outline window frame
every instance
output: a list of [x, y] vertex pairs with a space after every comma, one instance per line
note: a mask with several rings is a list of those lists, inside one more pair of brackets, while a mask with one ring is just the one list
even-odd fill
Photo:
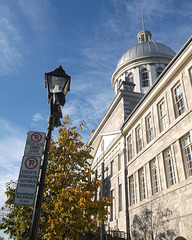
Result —
[[[152, 195], [154, 195], [158, 193], [159, 192], [160, 192], [159, 176], [158, 167], [157, 165], [158, 163], [156, 158], [153, 159], [149, 162], [150, 168], [151, 183], [152, 191]], [[153, 162], [155, 166], [155, 167], [152, 166]]]
[[118, 189], [118, 199], [119, 207], [119, 211], [120, 213], [123, 209], [122, 198], [122, 184], [119, 184]]
[[[166, 102], [164, 98], [157, 104], [158, 114], [159, 126], [160, 132], [164, 131], [168, 126], [167, 110], [166, 103]], [[163, 106], [165, 107], [162, 107]]]
[[192, 147], [191, 134], [189, 133], [188, 132], [185, 136], [180, 139], [180, 141], [181, 147], [184, 166], [186, 178], [188, 178], [192, 177]]
[[138, 170], [139, 184], [139, 189], [140, 201], [144, 200], [145, 198], [146, 200], [146, 180], [145, 176], [144, 167], [143, 167]]
[[148, 145], [154, 138], [154, 134], [153, 123], [151, 111], [145, 118], [146, 129], [147, 141]]
[[172, 151], [171, 147], [169, 147], [163, 151], [163, 157], [164, 161], [165, 171], [167, 186], [169, 188], [171, 186], [175, 185], [177, 183], [176, 174], [176, 169], [172, 153]]
[[129, 189], [130, 195], [129, 193], [130, 199], [130, 206], [134, 205], [135, 203], [136, 205], [136, 195], [135, 186], [135, 182], [134, 175], [131, 175], [129, 178]]
[[192, 65], [188, 70], [191, 83], [192, 85]]
[[118, 159], [117, 158], [118, 162], [118, 171], [122, 170], [121, 169], [121, 155], [119, 153], [117, 157]]
[[156, 70], [157, 76], [158, 77], [159, 77], [161, 73], [162, 73], [164, 69], [163, 68], [159, 66]]
[[183, 92], [182, 86], [180, 80], [172, 89], [172, 94], [174, 106], [175, 113], [175, 117], [177, 118], [182, 115], [185, 111], [184, 97]]
[[111, 177], [113, 177], [114, 173], [114, 161], [113, 159], [110, 163], [110, 169]]
[[113, 217], [114, 213], [113, 209], [114, 205], [114, 190], [113, 188], [110, 192], [110, 196], [112, 197], [110, 208], [110, 221], [113, 221], [113, 218], [114, 216]]
[[136, 137], [136, 143], [137, 153], [139, 153], [142, 149], [143, 148], [142, 143], [142, 138], [141, 125], [140, 124], [136, 127], [135, 131]]
[[126, 80], [127, 82], [131, 82], [134, 83], [134, 76], [132, 72], [131, 71], [128, 75], [127, 73]]
[[128, 161], [131, 161], [133, 157], [133, 147], [132, 134], [130, 134], [127, 138], [127, 145], [128, 157]]
[[151, 86], [150, 85], [149, 72], [147, 68], [143, 68], [141, 71], [141, 87], [143, 88]]

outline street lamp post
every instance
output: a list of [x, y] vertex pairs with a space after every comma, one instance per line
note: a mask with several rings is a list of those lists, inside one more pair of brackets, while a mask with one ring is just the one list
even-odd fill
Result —
[[37, 238], [39, 226], [41, 210], [41, 206], [43, 198], [43, 194], [45, 182], [46, 173], [48, 161], [48, 154], [50, 145], [52, 130], [53, 132], [54, 127], [57, 127], [61, 125], [60, 118], [62, 118], [61, 106], [64, 106], [65, 102], [65, 97], [67, 93], [70, 89], [70, 83], [71, 77], [66, 74], [61, 65], [53, 71], [48, 73], [45, 73], [45, 87], [47, 88], [47, 92], [50, 108], [49, 118], [48, 125], [48, 129], [46, 139], [45, 152], [44, 150], [43, 161], [41, 167], [40, 175], [40, 179], [37, 192], [36, 199], [34, 207], [33, 216], [32, 220], [30, 236], [29, 240], [36, 240]]

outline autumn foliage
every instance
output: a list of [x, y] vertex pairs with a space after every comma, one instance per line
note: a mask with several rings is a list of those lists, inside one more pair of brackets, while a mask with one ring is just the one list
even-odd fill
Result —
[[[90, 147], [82, 142], [82, 138], [78, 131], [83, 128], [83, 124], [81, 124], [79, 129], [71, 123], [67, 115], [59, 131], [59, 136], [57, 141], [52, 140], [49, 153], [49, 161], [47, 171], [46, 184], [44, 194], [44, 198], [42, 207], [40, 224], [39, 239], [45, 239], [49, 240], [54, 239], [79, 239], [79, 234], [83, 234], [89, 231], [95, 231], [97, 228], [97, 223], [106, 218], [108, 206], [110, 205], [110, 198], [101, 198], [97, 200], [94, 199], [95, 191], [97, 191], [101, 183], [95, 179], [91, 179], [90, 161], [91, 157], [90, 152]], [[9, 183], [7, 186], [7, 194], [8, 198], [6, 205], [9, 209], [9, 213], [2, 219], [2, 223], [0, 223], [0, 229], [5, 229], [7, 233], [9, 233], [11, 237], [17, 237], [17, 239], [28, 239], [32, 214], [32, 207], [18, 206], [12, 204], [14, 190]]]

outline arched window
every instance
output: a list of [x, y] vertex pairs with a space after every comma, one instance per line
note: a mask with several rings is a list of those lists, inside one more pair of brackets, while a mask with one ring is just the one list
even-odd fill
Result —
[[134, 80], [134, 77], [132, 73], [130, 73], [127, 78], [128, 83], [129, 82], [132, 82], [133, 84]]
[[181, 237], [178, 237], [174, 240], [187, 240], [185, 238], [180, 236]]
[[145, 67], [143, 70], [142, 68], [141, 75], [141, 86], [144, 87], [148, 87], [149, 85], [149, 76], [148, 71]]
[[157, 70], [157, 77], [163, 72], [163, 68], [162, 67], [158, 67]]
[[133, 84], [134, 81], [134, 77], [132, 73], [128, 73], [130, 74], [126, 73], [125, 80], [127, 82], [132, 82]]

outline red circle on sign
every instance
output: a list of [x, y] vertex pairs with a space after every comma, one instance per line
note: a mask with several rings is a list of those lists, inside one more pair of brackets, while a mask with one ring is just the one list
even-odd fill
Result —
[[31, 135], [31, 139], [33, 142], [37, 142], [41, 141], [42, 137], [42, 135], [40, 133], [36, 132]]
[[33, 157], [30, 157], [26, 159], [25, 162], [25, 167], [28, 169], [35, 169], [36, 168], [38, 164], [38, 160], [37, 159]]

